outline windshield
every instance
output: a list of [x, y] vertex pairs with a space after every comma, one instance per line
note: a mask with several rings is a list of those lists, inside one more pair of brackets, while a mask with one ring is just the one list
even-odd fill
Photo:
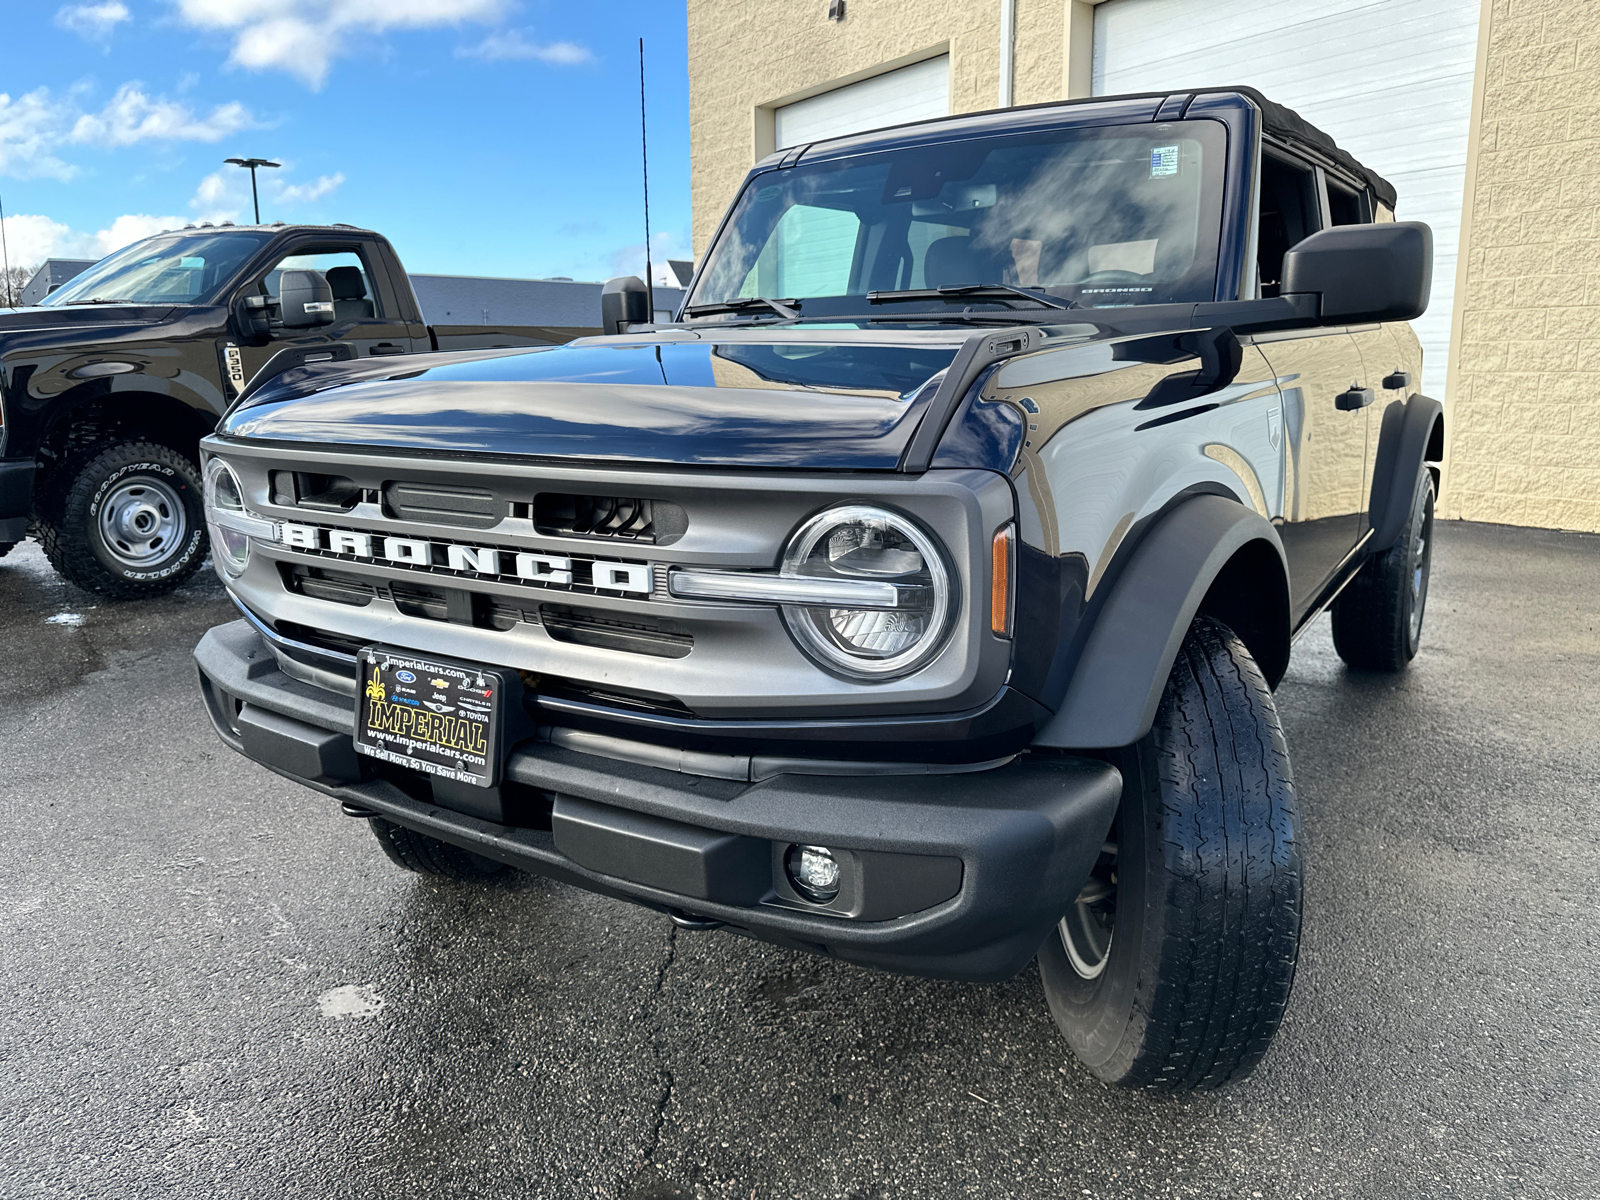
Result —
[[248, 232], [213, 233], [159, 236], [136, 243], [94, 264], [43, 300], [42, 304], [59, 306], [96, 302], [119, 302], [165, 304], [202, 304], [274, 235]]
[[[838, 301], [802, 304], [805, 315], [867, 311], [866, 294], [912, 290], [987, 285], [1042, 289], [1085, 308], [1213, 299], [1226, 136], [1221, 124], [1199, 120], [1169, 124], [1080, 129], [979, 138], [890, 150], [761, 173], [747, 184], [711, 253], [689, 306], [735, 302], [744, 297]], [[961, 297], [976, 307], [1029, 307], [1033, 302], [1020, 295], [1014, 299]], [[897, 309], [955, 307], [946, 301], [924, 298]]]

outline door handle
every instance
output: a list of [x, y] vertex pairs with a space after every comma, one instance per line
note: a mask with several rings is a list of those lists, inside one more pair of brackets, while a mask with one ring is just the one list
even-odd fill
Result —
[[1370, 388], [1354, 387], [1336, 396], [1335, 401], [1337, 409], [1344, 411], [1355, 411], [1371, 405], [1375, 399], [1375, 392]]
[[391, 343], [383, 342], [374, 345], [369, 349], [369, 354], [374, 356], [389, 355], [398, 355], [406, 353], [406, 348]]
[[1383, 388], [1387, 390], [1399, 390], [1409, 388], [1412, 382], [1412, 376], [1410, 372], [1397, 370], [1383, 378], [1382, 383]]

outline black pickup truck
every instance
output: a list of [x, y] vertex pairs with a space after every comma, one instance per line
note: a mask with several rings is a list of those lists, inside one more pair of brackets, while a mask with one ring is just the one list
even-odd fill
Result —
[[636, 282], [609, 287], [611, 334], [538, 353], [475, 354], [293, 369], [244, 399], [202, 445], [216, 566], [243, 616], [208, 632], [196, 650], [203, 698], [224, 743], [343, 805], [404, 869], [467, 880], [518, 867], [657, 909], [685, 929], [725, 929], [867, 966], [974, 982], [1009, 978], [1037, 957], [1054, 1017], [1088, 1069], [1120, 1085], [1211, 1088], [1248, 1073], [1267, 1050], [1291, 994], [1301, 923], [1303, 841], [1285, 741], [1272, 699], [1297, 635], [1330, 604], [1335, 647], [1360, 670], [1403, 670], [1421, 639], [1445, 416], [1416, 386], [1433, 248], [1427, 226], [1394, 221], [1395, 189], [1294, 114], [1243, 88], [1080, 101], [948, 118], [789, 149], [753, 168], [710, 247], [676, 323], [647, 326]]
[[35, 307], [0, 311], [0, 557], [33, 529], [55, 568], [76, 584], [115, 598], [127, 598], [169, 591], [200, 566], [208, 546], [200, 499], [198, 443], [230, 403], [277, 372], [302, 365], [452, 349], [539, 346], [566, 340], [572, 333], [535, 327], [426, 326], [403, 266], [388, 242], [376, 233], [347, 226], [275, 226], [204, 226], [154, 235], [93, 265]]

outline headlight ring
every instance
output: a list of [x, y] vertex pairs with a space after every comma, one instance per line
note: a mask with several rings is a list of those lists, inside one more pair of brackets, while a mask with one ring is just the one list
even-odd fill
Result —
[[791, 634], [810, 657], [832, 672], [858, 680], [883, 681], [911, 674], [933, 659], [948, 640], [958, 605], [953, 573], [938, 542], [907, 516], [871, 505], [847, 504], [816, 513], [795, 532], [786, 548], [781, 573], [786, 578], [874, 582], [894, 585], [895, 603], [855, 608], [785, 605], [782, 611]]

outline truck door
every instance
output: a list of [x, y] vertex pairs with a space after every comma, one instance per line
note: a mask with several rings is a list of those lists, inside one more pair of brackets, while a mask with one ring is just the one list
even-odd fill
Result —
[[320, 241], [297, 244], [245, 286], [246, 293], [276, 298], [283, 270], [317, 270], [327, 281], [333, 296], [334, 318], [332, 324], [306, 329], [279, 329], [262, 345], [238, 345], [237, 352], [242, 363], [243, 378], [248, 382], [270, 363], [274, 373], [309, 363], [408, 353], [412, 348], [412, 330], [402, 314], [388, 311], [395, 306], [391, 290], [378, 284], [370, 246], [356, 241], [342, 244]]
[[[1264, 333], [1253, 338], [1276, 374], [1283, 397], [1285, 437], [1285, 514], [1279, 530], [1289, 562], [1293, 617], [1298, 621], [1362, 537], [1366, 503], [1367, 407], [1353, 405], [1364, 385], [1366, 371], [1357, 343], [1347, 328], [1322, 328]], [[1263, 147], [1258, 232], [1259, 291], [1262, 296], [1278, 296], [1284, 252], [1323, 226], [1325, 207], [1317, 174], [1310, 165]]]

